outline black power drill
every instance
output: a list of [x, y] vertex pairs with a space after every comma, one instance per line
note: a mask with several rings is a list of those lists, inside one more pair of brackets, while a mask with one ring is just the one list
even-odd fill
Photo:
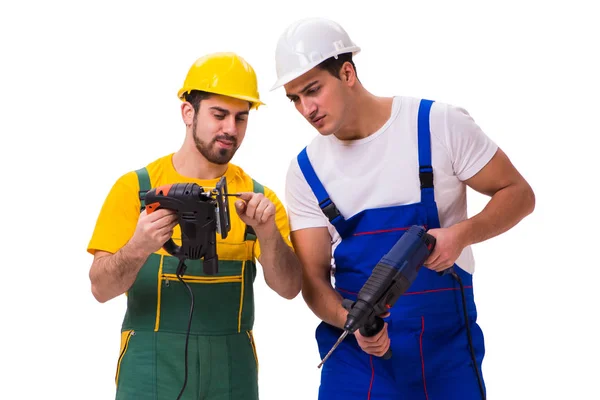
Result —
[[[384, 320], [379, 316], [388, 312], [398, 299], [414, 282], [421, 267], [433, 250], [436, 242], [435, 237], [427, 233], [423, 227], [414, 225], [404, 233], [387, 254], [382, 257], [359, 292], [356, 301], [344, 299], [342, 304], [349, 312], [344, 327], [344, 332], [319, 365], [319, 367], [323, 364], [339, 344], [349, 333], [353, 333], [358, 329], [361, 335], [369, 337], [378, 334], [384, 327]], [[387, 359], [391, 357], [391, 348], [386, 353], [382, 358]]]
[[168, 253], [180, 259], [182, 267], [185, 259], [203, 259], [203, 267], [204, 273], [213, 275], [218, 273], [218, 257], [216, 251], [216, 233], [219, 233], [224, 240], [231, 228], [228, 204], [225, 197], [230, 195], [227, 191], [226, 177], [222, 177], [212, 192], [205, 192], [203, 188], [195, 183], [179, 183], [161, 186], [148, 191], [145, 197], [146, 209], [149, 214], [161, 208], [169, 209], [176, 212], [181, 230], [181, 237], [182, 243], [179, 247], [171, 238], [162, 246]]

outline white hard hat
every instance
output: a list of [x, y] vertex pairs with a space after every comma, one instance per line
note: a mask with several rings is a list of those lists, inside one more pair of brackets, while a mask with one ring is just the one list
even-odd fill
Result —
[[361, 48], [354, 44], [344, 29], [336, 22], [323, 18], [307, 18], [295, 22], [289, 26], [279, 38], [276, 49], [276, 66], [277, 80], [271, 89], [271, 91], [286, 84], [305, 73], [323, 61], [331, 57], [346, 53], [357, 54]]

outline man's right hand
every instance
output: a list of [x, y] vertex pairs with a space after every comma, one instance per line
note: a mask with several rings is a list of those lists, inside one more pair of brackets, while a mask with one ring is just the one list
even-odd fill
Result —
[[368, 354], [374, 355], [380, 357], [384, 355], [388, 349], [390, 345], [390, 341], [387, 328], [389, 323], [385, 322], [384, 327], [381, 331], [374, 336], [370, 337], [366, 337], [360, 334], [359, 330], [355, 330], [354, 334], [360, 347]]
[[159, 250], [172, 236], [174, 227], [178, 224], [177, 214], [174, 211], [166, 209], [159, 209], [148, 215], [146, 209], [140, 214], [135, 231], [129, 243], [134, 246], [136, 250], [149, 255]]

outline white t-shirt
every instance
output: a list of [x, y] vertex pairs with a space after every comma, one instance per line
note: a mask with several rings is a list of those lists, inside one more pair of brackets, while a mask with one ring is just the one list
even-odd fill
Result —
[[[316, 174], [341, 214], [347, 219], [365, 209], [407, 204], [420, 202], [420, 189], [417, 132], [417, 117], [420, 99], [408, 97], [394, 97], [390, 118], [378, 131], [361, 140], [343, 141], [332, 135], [327, 136], [317, 135], [307, 147], [307, 154]], [[447, 227], [467, 218], [466, 186], [462, 181], [469, 179], [488, 163], [497, 150], [497, 145], [485, 134], [464, 109], [434, 101], [430, 111], [431, 157], [434, 174], [434, 194], [438, 209], [441, 227]], [[340, 236], [324, 215], [295, 158], [291, 162], [287, 173], [286, 186], [286, 202], [292, 231], [312, 227], [328, 227], [332, 240], [333, 252], [340, 240]], [[466, 247], [455, 263], [471, 274], [474, 270], [474, 261], [471, 247]]]

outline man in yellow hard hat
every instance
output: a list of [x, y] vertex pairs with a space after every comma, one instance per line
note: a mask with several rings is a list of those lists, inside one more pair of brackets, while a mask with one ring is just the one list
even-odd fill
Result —
[[[252, 332], [254, 320], [253, 284], [257, 272], [256, 259], [260, 262], [267, 285], [284, 298], [292, 299], [299, 293], [301, 285], [301, 268], [291, 246], [286, 212], [275, 193], [255, 180], [230, 161], [244, 139], [250, 111], [261, 105], [254, 70], [243, 58], [233, 53], [214, 53], [200, 58], [191, 67], [178, 96], [182, 100], [181, 115], [186, 127], [185, 138], [180, 150], [152, 161], [143, 168], [126, 173], [117, 179], [104, 202], [87, 249], [94, 257], [89, 273], [92, 293], [99, 302], [105, 302], [122, 294], [127, 293], [127, 307], [122, 326], [121, 347], [116, 370], [116, 399], [223, 399], [250, 400], [258, 398], [258, 360]], [[221, 177], [225, 177], [229, 192], [241, 194], [237, 201], [231, 196], [231, 230], [224, 240], [217, 234], [218, 275], [204, 275], [201, 260], [189, 260], [181, 283], [176, 273], [179, 260], [164, 250], [163, 246], [169, 238], [180, 244], [181, 233], [176, 213], [163, 208], [150, 213], [145, 210], [144, 195], [150, 189], [174, 183], [195, 183], [205, 188], [214, 188]], [[190, 297], [184, 282], [190, 288], [195, 302], [190, 322]]]
[[[346, 337], [323, 365], [319, 399], [371, 400], [417, 399], [473, 400], [485, 398], [486, 390], [481, 368], [485, 350], [483, 332], [478, 323], [473, 287], [474, 260], [471, 245], [497, 236], [508, 230], [533, 211], [535, 199], [532, 189], [501, 149], [481, 129], [464, 109], [440, 102], [406, 96], [381, 97], [370, 93], [358, 79], [353, 57], [361, 51], [340, 24], [326, 18], [308, 18], [291, 23], [281, 35], [275, 50], [277, 80], [272, 88], [283, 87], [285, 94], [301, 115], [319, 134], [290, 162], [286, 184], [286, 206], [290, 217], [292, 243], [304, 267], [302, 292], [307, 304], [322, 321], [315, 332], [320, 354], [323, 358], [342, 334], [349, 313], [344, 304], [352, 304], [380, 261], [408, 231], [417, 225], [436, 238], [435, 248], [418, 272], [412, 267], [414, 282], [379, 322], [383, 329], [374, 335], [357, 330]], [[485, 209], [467, 219], [466, 187], [492, 197]], [[408, 275], [403, 260], [400, 256], [396, 266]], [[389, 348], [392, 354], [391, 360], [385, 357]]]

